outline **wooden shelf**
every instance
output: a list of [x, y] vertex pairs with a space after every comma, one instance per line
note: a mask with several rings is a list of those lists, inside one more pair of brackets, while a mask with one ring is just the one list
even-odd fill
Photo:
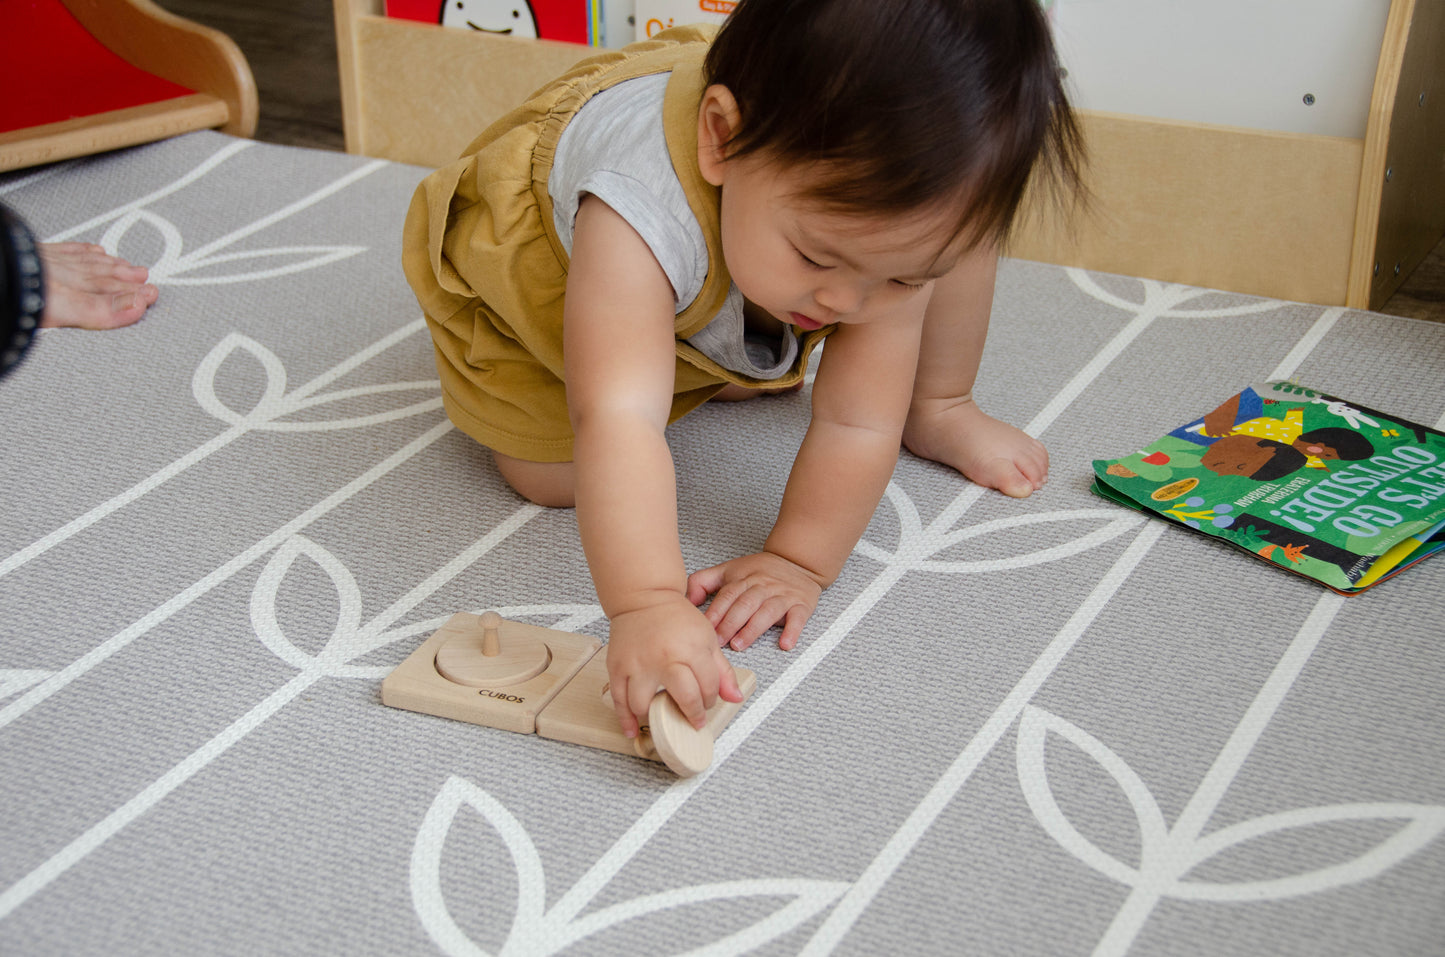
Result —
[[[1368, 130], [1363, 139], [1265, 131], [1104, 113], [1082, 113], [1094, 206], [1088, 215], [1066, 222], [1039, 200], [1031, 202], [1008, 253], [1012, 256], [1282, 299], [1365, 308], [1378, 308], [1445, 234], [1445, 74], [1445, 2], [1392, 0], [1373, 93]], [[481, 129], [593, 50], [583, 46], [485, 35], [382, 17], [382, 0], [334, 0], [347, 150], [432, 167], [452, 161]]]

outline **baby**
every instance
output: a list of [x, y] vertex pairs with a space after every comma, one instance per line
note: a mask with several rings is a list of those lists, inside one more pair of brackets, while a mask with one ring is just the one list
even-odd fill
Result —
[[[609, 676], [621, 728], [634, 736], [656, 690], [664, 687], [696, 726], [716, 699], [741, 700], [722, 645], [742, 650], [776, 624], [788, 650], [870, 522], [901, 448], [955, 467], [973, 481], [1021, 498], [1042, 487], [1049, 463], [1039, 442], [980, 411], [971, 395], [987, 330], [998, 251], [1037, 165], [1063, 186], [1077, 185], [1079, 141], [1044, 16], [1034, 0], [742, 0], [718, 33], [688, 26], [583, 62], [485, 131], [457, 162], [428, 176], [414, 197], [405, 228], [404, 266], [433, 333], [447, 411], [459, 428], [492, 450], [499, 472], [523, 497], [548, 506], [575, 507], [583, 546], [609, 626]], [[663, 429], [709, 397], [796, 388], [811, 353], [826, 338], [811, 396], [812, 417], [787, 481], [777, 522], [760, 551], [687, 575], [679, 544], [674, 467]]]

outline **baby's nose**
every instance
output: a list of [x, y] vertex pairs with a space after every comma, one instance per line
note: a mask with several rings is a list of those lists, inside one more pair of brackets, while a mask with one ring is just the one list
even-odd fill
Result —
[[815, 299], [821, 306], [836, 314], [845, 315], [856, 312], [860, 309], [865, 298], [864, 290], [851, 283], [839, 282], [822, 286], [815, 291]]

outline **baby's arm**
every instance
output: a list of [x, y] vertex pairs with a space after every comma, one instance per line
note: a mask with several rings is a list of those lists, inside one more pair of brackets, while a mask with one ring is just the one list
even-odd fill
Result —
[[564, 348], [568, 403], [574, 434], [577, 518], [584, 548], [603, 609], [610, 619], [608, 662], [612, 695], [623, 731], [634, 737], [655, 693], [664, 686], [696, 727], [720, 694], [729, 701], [742, 700], [731, 668], [719, 649], [710, 623], [685, 596], [686, 578], [677, 529], [675, 475], [664, 432], [670, 410], [675, 367], [674, 298], [670, 282], [641, 238], [614, 210], [592, 197], [585, 197], [577, 214], [564, 317]]
[[720, 640], [744, 649], [778, 621], [784, 622], [780, 648], [793, 648], [803, 624], [815, 608], [822, 589], [833, 582], [869, 523], [896, 464], [901, 433], [908, 412], [922, 324], [922, 298], [917, 309], [894, 320], [841, 326], [827, 341], [813, 389], [813, 416], [788, 479], [778, 520], [762, 551], [692, 575], [688, 596], [700, 604], [709, 592], [715, 592], [708, 614]]
[[948, 274], [936, 281], [926, 316], [923, 345], [904, 442], [914, 454], [952, 466], [976, 484], [997, 489], [1012, 497], [1026, 497], [1043, 486], [1048, 474], [1048, 455], [1042, 444], [1019, 429], [985, 414], [973, 400], [972, 391], [984, 348], [992, 304], [998, 252], [986, 243], [968, 253]]

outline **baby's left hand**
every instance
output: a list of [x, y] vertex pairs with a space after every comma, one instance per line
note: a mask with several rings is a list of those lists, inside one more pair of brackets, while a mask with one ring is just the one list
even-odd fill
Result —
[[816, 577], [797, 564], [770, 552], [759, 552], [693, 573], [688, 579], [687, 598], [699, 607], [712, 595], [712, 602], [705, 614], [717, 633], [719, 642], [736, 650], [745, 650], [762, 634], [779, 622], [783, 625], [778, 647], [790, 651], [796, 644], [805, 623], [816, 607], [823, 588]]

